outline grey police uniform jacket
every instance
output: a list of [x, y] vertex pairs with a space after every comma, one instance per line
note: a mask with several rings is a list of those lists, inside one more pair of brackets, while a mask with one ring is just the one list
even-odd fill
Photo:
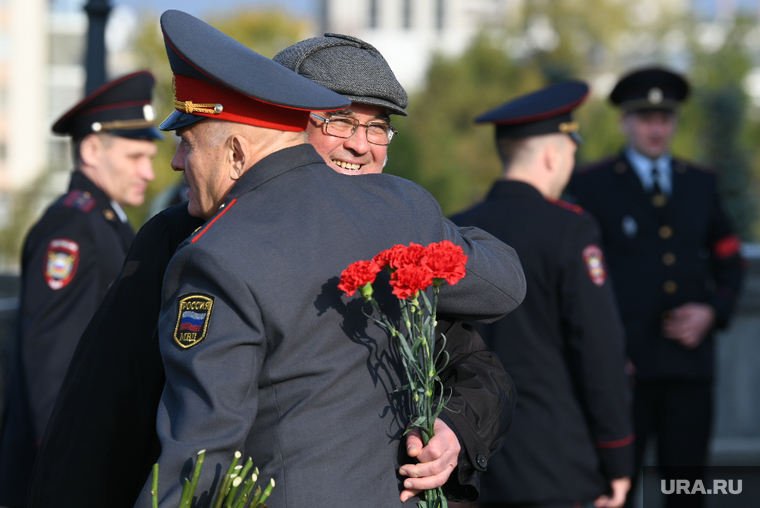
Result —
[[[403, 394], [399, 393], [401, 370], [386, 334], [363, 315], [361, 297], [345, 298], [337, 287], [341, 271], [354, 261], [370, 258], [395, 244], [428, 243], [449, 239], [462, 246], [469, 257], [466, 278], [441, 292], [440, 313], [472, 319], [493, 320], [513, 310], [525, 295], [525, 281], [518, 259], [511, 248], [477, 228], [457, 229], [443, 217], [436, 201], [420, 186], [390, 175], [345, 176], [330, 170], [310, 145], [300, 145], [271, 154], [248, 170], [233, 187], [218, 214], [180, 246], [166, 271], [159, 327], [160, 349], [168, 377], [158, 410], [157, 430], [161, 442], [159, 498], [162, 507], [178, 506], [182, 481], [190, 472], [190, 462], [199, 450], [206, 449], [205, 464], [196, 494], [204, 506], [210, 488], [215, 488], [237, 449], [254, 460], [263, 481], [274, 478], [277, 484], [267, 504], [270, 508], [316, 506], [399, 507], [401, 442], [408, 421]], [[382, 283], [376, 284], [389, 312], [398, 307]], [[150, 482], [148, 478], [136, 506], [150, 507]]]

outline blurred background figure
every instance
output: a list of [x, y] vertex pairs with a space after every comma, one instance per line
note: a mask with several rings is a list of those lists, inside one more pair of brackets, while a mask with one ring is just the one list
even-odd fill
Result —
[[150, 72], [140, 71], [110, 82], [90, 94], [61, 117], [52, 128], [55, 134], [71, 136], [74, 167], [68, 192], [54, 202], [28, 234], [23, 249], [20, 308], [16, 352], [0, 446], [0, 505], [23, 506], [37, 449], [68, 365], [83, 331], [121, 267], [135, 234], [122, 208], [142, 205], [148, 183], [154, 178], [152, 159], [156, 152], [155, 140], [164, 138], [154, 125], [155, 115], [151, 102], [154, 77]]
[[[687, 466], [665, 473], [679, 479], [697, 479], [706, 463], [713, 415], [714, 330], [727, 327], [739, 290], [742, 277], [741, 243], [721, 206], [716, 176], [711, 169], [674, 157], [669, 150], [678, 124], [677, 108], [689, 95], [689, 86], [683, 77], [664, 68], [637, 69], [619, 80], [609, 98], [622, 112], [620, 124], [627, 143], [620, 154], [580, 169], [573, 177], [571, 192], [578, 204], [593, 214], [602, 226], [602, 241], [625, 327], [627, 348], [634, 385], [635, 458], [639, 468], [648, 439], [657, 438], [657, 463], [662, 466]], [[668, 496], [668, 506], [701, 506], [702, 496]]]
[[558, 200], [572, 173], [576, 148], [580, 142], [577, 123], [570, 114], [588, 97], [587, 84], [569, 80], [518, 98], [477, 117], [477, 123], [495, 123], [496, 146], [504, 167], [503, 178], [495, 183], [485, 200], [471, 209], [453, 217], [456, 224], [483, 228], [514, 247], [522, 262], [529, 290], [521, 306], [507, 317], [483, 327], [483, 339], [497, 354], [514, 380], [518, 395], [513, 424], [501, 451], [492, 458], [484, 475], [480, 506], [499, 508], [522, 506], [568, 508], [595, 501], [598, 507], [620, 507], [624, 502], [632, 471], [632, 440], [628, 383], [625, 375], [622, 331], [600, 244], [600, 232], [594, 219], [580, 208]]

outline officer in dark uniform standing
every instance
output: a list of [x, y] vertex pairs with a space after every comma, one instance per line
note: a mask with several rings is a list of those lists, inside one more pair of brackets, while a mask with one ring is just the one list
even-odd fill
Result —
[[500, 454], [492, 458], [483, 479], [482, 507], [571, 507], [596, 500], [596, 506], [620, 507], [630, 486], [632, 443], [628, 386], [624, 368], [622, 331], [600, 244], [599, 228], [593, 218], [580, 208], [558, 200], [573, 171], [575, 151], [580, 140], [571, 112], [587, 98], [588, 85], [570, 80], [515, 99], [478, 117], [477, 122], [495, 124], [496, 143], [504, 169], [504, 178], [496, 182], [484, 202], [452, 218], [457, 225], [481, 227], [515, 248], [523, 264], [528, 290], [522, 305], [511, 314], [483, 328], [483, 338], [499, 356], [515, 382], [518, 398], [513, 423]]
[[[629, 73], [617, 83], [609, 99], [622, 110], [621, 127], [628, 143], [620, 154], [576, 171], [570, 189], [576, 200], [599, 220], [605, 249], [626, 333], [627, 351], [635, 378], [634, 403], [636, 464], [640, 466], [647, 439], [656, 436], [658, 463], [665, 466], [687, 466], [686, 470], [672, 472], [679, 478], [696, 478], [706, 461], [712, 416], [713, 330], [727, 326], [742, 278], [740, 243], [720, 205], [715, 174], [711, 170], [671, 156], [669, 146], [677, 128], [677, 108], [688, 96], [689, 86], [681, 76], [663, 68], [646, 68]], [[698, 506], [702, 496], [690, 496], [689, 506]], [[673, 496], [669, 497], [670, 506], [679, 501]]]
[[15, 506], [23, 505], [37, 449], [71, 357], [82, 333], [121, 267], [134, 234], [122, 207], [142, 205], [148, 182], [154, 179], [152, 160], [156, 152], [155, 140], [164, 138], [154, 125], [155, 114], [151, 104], [154, 76], [146, 71], [140, 71], [110, 82], [89, 95], [60, 118], [52, 128], [55, 134], [72, 136], [75, 167], [68, 192], [53, 203], [29, 233], [23, 249], [21, 301], [15, 363], [10, 386], [9, 405], [0, 442], [0, 505]]

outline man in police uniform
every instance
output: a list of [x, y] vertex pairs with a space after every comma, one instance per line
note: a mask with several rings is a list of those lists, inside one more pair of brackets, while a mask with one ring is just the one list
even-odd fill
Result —
[[[320, 37], [310, 38], [287, 47], [273, 57], [275, 61], [321, 85], [350, 99], [351, 107], [335, 112], [312, 112], [306, 131], [310, 142], [331, 168], [343, 175], [381, 174], [388, 159], [387, 151], [396, 131], [391, 125], [391, 115], [407, 116], [408, 96], [385, 59], [377, 49], [359, 38], [335, 33], [327, 33]], [[465, 354], [466, 361], [456, 358], [449, 369], [442, 374], [446, 388], [452, 390], [448, 407], [452, 410], [441, 413], [441, 427], [427, 447], [423, 448], [418, 430], [413, 430], [407, 436], [407, 454], [425, 464], [404, 466], [399, 473], [408, 477], [402, 500], [410, 498], [421, 489], [430, 487], [437, 478], [448, 476], [445, 466], [458, 451], [457, 479], [448, 483], [443, 489], [450, 499], [476, 499], [479, 493], [480, 475], [487, 467], [491, 455], [499, 448], [510, 421], [515, 398], [510, 380], [500, 363], [471, 326], [439, 316], [439, 331], [444, 330], [448, 345]], [[443, 467], [438, 475], [429, 474]], [[494, 419], [485, 415], [501, 415]]]
[[[648, 438], [657, 437], [658, 464], [666, 466], [687, 466], [695, 469], [674, 472], [681, 478], [693, 478], [706, 461], [712, 416], [713, 330], [727, 326], [739, 288], [741, 277], [740, 243], [721, 207], [714, 172], [670, 155], [670, 144], [677, 127], [677, 108], [690, 92], [687, 82], [680, 76], [663, 68], [646, 68], [629, 73], [617, 83], [609, 99], [622, 110], [621, 127], [628, 143], [620, 154], [576, 171], [570, 189], [578, 203], [599, 219], [605, 251], [626, 331], [627, 349], [635, 379], [634, 408], [637, 466], [640, 462]], [[700, 502], [693, 495], [690, 503]]]
[[55, 134], [72, 136], [75, 167], [68, 192], [51, 205], [28, 235], [23, 249], [21, 305], [16, 358], [10, 390], [9, 406], [0, 444], [0, 505], [19, 506], [23, 504], [35, 455], [67, 367], [82, 332], [120, 269], [134, 234], [122, 207], [142, 205], [148, 182], [154, 179], [152, 160], [156, 152], [155, 140], [164, 138], [153, 124], [155, 114], [150, 102], [155, 78], [148, 71], [140, 71], [110, 82], [89, 95], [60, 118], [52, 128]]
[[[209, 222], [182, 244], [170, 262], [164, 281], [159, 341], [168, 380], [158, 409], [158, 433], [162, 444], [159, 498], [166, 507], [178, 503], [185, 461], [207, 447], [206, 462], [198, 493], [213, 487], [216, 469], [229, 462], [236, 448], [256, 459], [262, 477], [275, 477], [278, 486], [267, 503], [270, 507], [317, 505], [344, 506], [400, 506], [399, 443], [408, 417], [393, 403], [401, 372], [390, 360], [388, 337], [363, 317], [359, 300], [343, 301], [336, 286], [339, 273], [352, 261], [369, 257], [394, 244], [449, 239], [465, 248], [470, 274], [441, 298], [439, 311], [462, 317], [493, 319], [513, 309], [523, 297], [524, 281], [516, 256], [509, 247], [482, 232], [452, 228], [442, 217], [437, 203], [420, 187], [387, 174], [348, 179], [328, 167], [303, 134], [311, 110], [341, 110], [349, 101], [264, 58], [189, 15], [174, 10], [163, 13], [161, 23], [176, 84], [176, 110], [161, 126], [177, 132], [180, 142], [172, 164], [189, 184], [189, 212]], [[148, 506], [150, 485], [147, 481], [137, 505]], [[390, 295], [380, 289], [381, 300]]]
[[519, 506], [567, 508], [594, 501], [596, 506], [621, 507], [630, 486], [632, 441], [627, 380], [624, 370], [622, 329], [605, 267], [598, 227], [592, 217], [580, 208], [558, 200], [572, 173], [576, 148], [580, 140], [571, 112], [587, 98], [588, 86], [580, 81], [568, 81], [519, 97], [476, 118], [477, 122], [495, 124], [496, 143], [504, 170], [503, 178], [495, 183], [485, 200], [471, 209], [453, 217], [455, 224], [481, 227], [515, 248], [522, 262], [529, 290], [522, 305], [508, 316], [483, 328], [484, 341], [498, 354], [513, 379], [519, 395], [513, 423], [501, 452], [493, 459], [483, 478], [482, 506], [497, 508]]

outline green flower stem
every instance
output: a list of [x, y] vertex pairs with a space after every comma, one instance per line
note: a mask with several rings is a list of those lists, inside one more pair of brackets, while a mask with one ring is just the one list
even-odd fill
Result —
[[233, 508], [244, 508], [244, 507], [248, 500], [252, 491], [255, 486], [257, 478], [257, 474], [254, 473], [251, 478], [246, 481], [241, 492], [240, 496], [233, 506]]
[[258, 504], [263, 505], [270, 495], [275, 485], [275, 482], [273, 478], [271, 478], [269, 483], [264, 490], [264, 491], [261, 497], [258, 502]]
[[190, 508], [193, 500], [195, 491], [198, 483], [200, 474], [205, 458], [205, 449], [198, 452], [195, 466], [192, 479], [189, 490], [189, 492], [184, 504], [180, 505], [186, 508]]
[[225, 496], [224, 508], [231, 508], [235, 497], [239, 488], [243, 481], [240, 476], [236, 476], [231, 483], [231, 487]]
[[186, 477], [184, 480], [183, 488], [179, 505], [179, 508], [185, 508], [188, 504], [188, 498], [191, 486], [191, 482]]
[[[249, 457], [246, 462], [239, 475], [242, 478], [246, 478], [249, 472], [253, 465], [251, 457]], [[258, 472], [256, 472], [256, 475], [258, 475]]]
[[262, 491], [260, 487], [256, 487], [256, 489], [254, 493], [254, 496], [251, 503], [250, 508], [254, 508], [258, 506], [262, 495]]
[[231, 477], [232, 475], [228, 473], [224, 477], [223, 481], [219, 490], [217, 494], [217, 498], [213, 508], [221, 508], [225, 498], [231, 482]]
[[233, 461], [231, 463], [226, 474], [227, 475], [232, 475], [234, 472], [235, 468], [238, 464], [239, 461], [242, 456], [242, 455], [240, 451], [236, 451], [234, 455]]
[[152, 485], [151, 489], [152, 503], [152, 508], [158, 508], [158, 479], [159, 467], [158, 463], [154, 463], [152, 471]]

